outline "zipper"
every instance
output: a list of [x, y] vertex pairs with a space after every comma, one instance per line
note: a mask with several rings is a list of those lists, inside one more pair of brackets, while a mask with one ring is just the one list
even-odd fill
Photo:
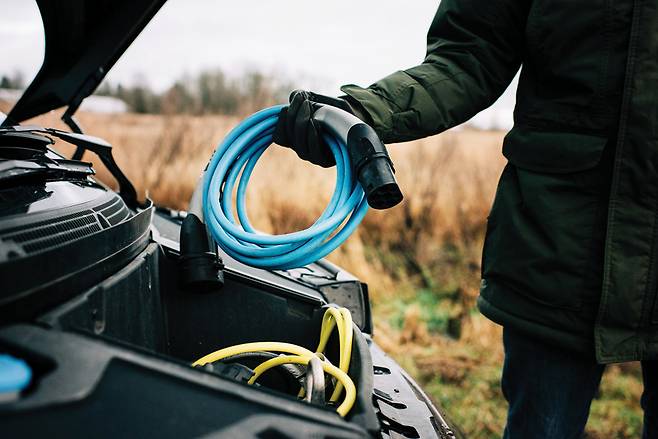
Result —
[[[653, 324], [658, 324], [658, 203], [654, 208], [654, 223], [652, 240], [651, 259], [649, 267], [646, 294], [641, 311], [640, 318], [641, 328], [646, 328]], [[642, 4], [638, 5], [636, 0], [636, 7], [643, 8]], [[642, 9], [638, 9], [638, 16], [641, 15]]]
[[[641, 328], [646, 328], [653, 324], [658, 324], [658, 202], [654, 208], [654, 227], [652, 241], [652, 246], [651, 261], [649, 266], [648, 279], [648, 288], [645, 290], [647, 295], [644, 300], [640, 315], [640, 319]], [[636, 0], [636, 7], [639, 7], [638, 16], [641, 15], [642, 9], [645, 6], [641, 4], [638, 5]], [[650, 37], [654, 36], [651, 32]]]
[[[639, 28], [641, 0], [633, 0], [632, 5], [631, 26], [629, 38], [627, 62], [625, 70], [622, 100], [616, 139], [615, 152], [608, 210], [608, 218], [606, 226], [606, 240], [604, 246], [604, 262], [601, 297], [594, 330], [595, 334], [595, 348], [597, 360], [607, 348], [603, 340], [603, 336], [606, 317], [609, 312], [609, 303], [611, 278], [615, 277], [614, 270], [611, 266], [610, 252], [614, 238], [615, 229], [614, 225], [615, 219], [616, 199], [620, 176], [621, 164], [627, 133], [628, 114], [630, 110], [631, 91], [636, 59], [635, 60], [639, 37]], [[645, 294], [650, 294], [656, 289], [652, 287], [651, 289], [647, 289]], [[649, 267], [650, 272], [653, 267]]]

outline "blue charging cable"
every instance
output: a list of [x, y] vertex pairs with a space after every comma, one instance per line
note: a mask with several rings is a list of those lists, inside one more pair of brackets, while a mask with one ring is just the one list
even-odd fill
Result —
[[[271, 235], [256, 231], [247, 217], [245, 196], [248, 183], [257, 161], [272, 142], [272, 137], [279, 114], [283, 106], [275, 106], [260, 111], [247, 118], [234, 128], [217, 148], [208, 165], [203, 180], [203, 205], [204, 219], [213, 238], [228, 255], [245, 264], [266, 269], [290, 269], [310, 264], [324, 257], [338, 247], [352, 234], [367, 212], [368, 206], [363, 189], [353, 174], [345, 141], [328, 132], [324, 133], [324, 138], [335, 158], [337, 177], [334, 192], [327, 206], [315, 223], [305, 230], [279, 235]], [[234, 218], [233, 193], [237, 183], [237, 192], [235, 204], [239, 222]]]

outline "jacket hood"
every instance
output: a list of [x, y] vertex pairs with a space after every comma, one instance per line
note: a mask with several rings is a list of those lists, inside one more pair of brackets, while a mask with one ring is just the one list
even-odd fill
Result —
[[161, 7], [167, 0], [37, 0], [43, 23], [45, 38], [45, 52], [43, 64], [34, 79], [8, 115], [6, 122], [15, 124], [57, 108], [67, 106], [67, 112], [70, 116], [76, 111], [81, 102], [95, 90], [110, 69]]

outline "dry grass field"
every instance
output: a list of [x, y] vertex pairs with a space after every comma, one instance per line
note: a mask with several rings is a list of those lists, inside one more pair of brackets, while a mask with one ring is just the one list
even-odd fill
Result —
[[[399, 206], [386, 212], [370, 211], [356, 234], [329, 258], [360, 277], [370, 285], [375, 314], [376, 340], [419, 380], [470, 438], [500, 437], [504, 425], [506, 407], [498, 384], [503, 355], [500, 328], [479, 315], [474, 305], [478, 291], [481, 247], [487, 214], [504, 161], [499, 148], [504, 133], [461, 130], [406, 144], [389, 146], [406, 200]], [[139, 188], [158, 203], [184, 209], [199, 175], [216, 144], [238, 120], [219, 116], [158, 116], [125, 114], [116, 116], [81, 114], [79, 119], [86, 132], [105, 138], [115, 146], [117, 161]], [[262, 230], [273, 232], [289, 231], [311, 224], [329, 198], [334, 180], [333, 171], [317, 168], [297, 160], [291, 151], [272, 147], [257, 166], [248, 196], [250, 215]], [[608, 368], [587, 429], [588, 438], [639, 438], [641, 425], [639, 402], [642, 386], [637, 363]], [[42, 124], [62, 126], [54, 116], [46, 116], [37, 121]], [[107, 172], [99, 169], [99, 178], [110, 182]]]

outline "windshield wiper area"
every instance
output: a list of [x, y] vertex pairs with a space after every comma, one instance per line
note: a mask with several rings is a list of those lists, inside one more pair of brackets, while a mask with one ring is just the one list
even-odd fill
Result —
[[44, 158], [39, 160], [0, 160], [0, 182], [5, 182], [11, 180], [35, 177], [45, 177], [51, 180], [76, 180], [85, 179], [89, 176], [95, 173], [90, 163], [61, 159]]
[[73, 133], [51, 128], [44, 128], [36, 126], [11, 126], [0, 128], [0, 146], [2, 146], [2, 136], [15, 136], [12, 141], [16, 141], [15, 137], [25, 137], [26, 134], [40, 136], [53, 136], [78, 147], [73, 160], [53, 160], [57, 167], [37, 167], [29, 165], [25, 167], [19, 167], [13, 171], [9, 171], [10, 178], [19, 175], [29, 175], [29, 173], [50, 173], [58, 170], [66, 176], [72, 176], [80, 173], [83, 167], [88, 166], [91, 174], [95, 173], [89, 164], [75, 160], [80, 158], [85, 150], [95, 153], [119, 184], [119, 195], [130, 208], [144, 207], [146, 205], [138, 201], [136, 190], [132, 184], [116, 163], [112, 154], [112, 145], [100, 138], [80, 133]]

